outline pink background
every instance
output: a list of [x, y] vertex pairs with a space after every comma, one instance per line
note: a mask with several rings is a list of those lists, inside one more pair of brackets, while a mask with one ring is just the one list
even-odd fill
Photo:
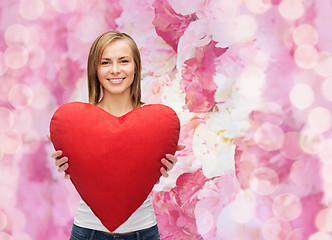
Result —
[[71, 183], [58, 173], [50, 156], [53, 148], [46, 138], [50, 118], [59, 106], [70, 101], [87, 101], [86, 72], [87, 53], [92, 42], [101, 33], [114, 29], [131, 34], [141, 50], [143, 65], [143, 101], [150, 103], [162, 103], [172, 107], [178, 113], [182, 126], [180, 141], [188, 147], [178, 154], [179, 162], [166, 178], [154, 189], [153, 198], [162, 239], [253, 240], [332, 240], [332, 233], [332, 104], [332, 0], [144, 0], [20, 0], [0, 1], [0, 236], [0, 240], [51, 240], [68, 239], [74, 215], [79, 198]]

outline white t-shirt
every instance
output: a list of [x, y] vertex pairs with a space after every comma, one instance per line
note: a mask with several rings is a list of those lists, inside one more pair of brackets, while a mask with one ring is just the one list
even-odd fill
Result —
[[[142, 205], [131, 215], [129, 219], [113, 232], [118, 233], [124, 233], [136, 231], [149, 228], [157, 224], [156, 218], [151, 199], [150, 194]], [[101, 222], [95, 215], [87, 204], [82, 200], [81, 200], [75, 215], [74, 224], [78, 226], [90, 229], [97, 230], [105, 232], [110, 232]]]

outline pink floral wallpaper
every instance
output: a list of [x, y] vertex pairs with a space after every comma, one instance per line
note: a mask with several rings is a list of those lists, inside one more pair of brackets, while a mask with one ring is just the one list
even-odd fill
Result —
[[99, 34], [114, 29], [131, 34], [141, 50], [143, 65], [143, 100], [148, 103], [161, 103], [172, 107], [178, 114], [182, 127], [180, 142], [186, 145], [186, 149], [178, 153], [178, 163], [167, 178], [154, 188], [153, 199], [162, 240], [306, 240], [332, 240], [332, 63], [332, 0], [156, 0], [7, 0], [0, 3], [0, 240], [51, 240], [68, 239], [79, 198], [70, 181], [59, 174], [50, 155], [53, 149], [46, 137], [51, 116], [60, 105], [70, 101], [87, 101], [86, 64], [90, 45]]

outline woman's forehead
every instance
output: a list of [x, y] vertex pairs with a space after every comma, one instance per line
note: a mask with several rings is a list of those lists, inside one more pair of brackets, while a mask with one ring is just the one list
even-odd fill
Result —
[[114, 42], [112, 42], [106, 45], [102, 53], [102, 58], [106, 57], [109, 58], [114, 58], [126, 56], [131, 57], [133, 57], [133, 51], [128, 41], [124, 40], [118, 40]]

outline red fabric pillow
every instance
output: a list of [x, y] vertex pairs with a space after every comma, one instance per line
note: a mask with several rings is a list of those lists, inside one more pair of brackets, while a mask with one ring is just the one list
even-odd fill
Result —
[[164, 105], [158, 104], [145, 105], [130, 112], [120, 117], [116, 117], [98, 107], [88, 103], [72, 102], [59, 107], [52, 117], [50, 124], [51, 140], [55, 149], [63, 151], [63, 156], [67, 156], [69, 160], [69, 167], [67, 171], [71, 175], [71, 180], [82, 198], [90, 207], [95, 214], [109, 231], [114, 231], [130, 217], [143, 203], [160, 177], [161, 160], [167, 153], [174, 154], [177, 148], [180, 129], [180, 122], [175, 112], [170, 108]]

